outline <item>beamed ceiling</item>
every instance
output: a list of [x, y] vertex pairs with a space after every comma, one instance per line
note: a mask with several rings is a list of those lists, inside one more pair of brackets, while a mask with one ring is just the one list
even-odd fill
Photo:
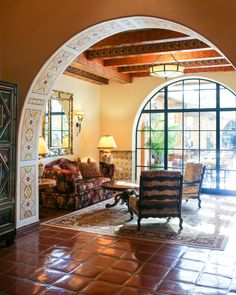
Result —
[[145, 29], [141, 30], [136, 30], [120, 33], [107, 38], [95, 44], [74, 60], [67, 68], [63, 74], [77, 78], [101, 85], [109, 84], [109, 79], [121, 83], [131, 83], [134, 77], [149, 77], [149, 66], [155, 62], [173, 63], [173, 59], [170, 54], [171, 53], [181, 66], [185, 66], [185, 73], [218, 72], [232, 71], [235, 70], [231, 63], [218, 52], [203, 42], [187, 35], [178, 32], [162, 29]]

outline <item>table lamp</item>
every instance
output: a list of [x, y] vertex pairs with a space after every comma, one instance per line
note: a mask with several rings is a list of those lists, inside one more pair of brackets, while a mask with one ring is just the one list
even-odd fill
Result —
[[117, 148], [115, 141], [112, 135], [102, 135], [97, 146], [97, 148], [103, 151], [102, 158], [101, 157], [102, 162], [109, 163], [113, 163], [113, 157], [111, 153], [110, 152], [111, 149], [113, 149]]
[[42, 158], [45, 157], [46, 154], [48, 154], [49, 150], [47, 145], [43, 137], [39, 137], [38, 153], [39, 155], [38, 171], [39, 177], [39, 182], [41, 181], [42, 173], [43, 175], [44, 166], [42, 162]]

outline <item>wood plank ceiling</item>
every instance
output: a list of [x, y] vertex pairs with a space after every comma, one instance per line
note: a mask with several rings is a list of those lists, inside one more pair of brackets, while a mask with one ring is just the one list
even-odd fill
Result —
[[178, 32], [162, 29], [145, 29], [141, 30], [135, 30], [117, 34], [107, 38], [97, 43], [75, 59], [66, 69], [64, 74], [67, 75], [101, 85], [108, 85], [110, 80], [116, 81], [122, 83], [131, 83], [134, 77], [145, 77], [149, 76], [149, 66], [156, 62], [161, 63], [173, 63], [173, 59], [170, 54], [171, 53], [181, 66], [185, 66], [185, 73], [218, 72], [233, 71], [235, 70], [231, 63], [218, 52], [203, 42], [187, 35]]

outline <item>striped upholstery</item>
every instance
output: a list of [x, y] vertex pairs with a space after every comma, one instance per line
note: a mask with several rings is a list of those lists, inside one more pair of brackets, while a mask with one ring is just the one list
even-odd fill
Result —
[[140, 177], [140, 191], [138, 197], [133, 195], [129, 197], [129, 207], [132, 215], [134, 212], [138, 217], [138, 229], [140, 229], [140, 221], [142, 218], [155, 217], [180, 217], [180, 228], [182, 229], [181, 207], [182, 197], [182, 176], [180, 172], [176, 172], [161, 170], [153, 170], [151, 171], [143, 171]]
[[201, 207], [201, 201], [200, 196], [201, 188], [205, 170], [205, 166], [203, 164], [199, 163], [194, 163], [190, 162], [192, 163], [187, 163], [186, 166], [184, 175], [183, 192], [182, 194], [184, 199], [187, 201], [190, 199], [198, 199], [198, 205], [200, 209]]

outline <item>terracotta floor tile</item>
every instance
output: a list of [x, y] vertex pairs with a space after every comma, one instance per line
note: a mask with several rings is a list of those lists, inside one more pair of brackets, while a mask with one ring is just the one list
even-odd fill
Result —
[[126, 271], [132, 273], [133, 273], [139, 268], [140, 264], [136, 262], [128, 260], [122, 259], [120, 260], [112, 266], [112, 268], [121, 270]]
[[10, 277], [3, 275], [1, 275], [0, 278], [0, 290], [3, 291], [8, 290], [11, 286], [15, 286], [19, 281], [19, 279], [17, 278]]
[[227, 295], [225, 294], [229, 295], [231, 293], [229, 293], [225, 290], [218, 289], [212, 288], [203, 287], [199, 286], [196, 286], [192, 294], [193, 295]]
[[53, 238], [57, 238], [61, 239], [66, 240], [72, 239], [78, 236], [79, 235], [77, 231], [72, 231], [74, 232], [62, 232], [56, 233], [53, 237]]
[[40, 283], [27, 280], [21, 280], [14, 286], [8, 289], [7, 294], [16, 295], [22, 295], [22, 294], [27, 295], [40, 294], [38, 293], [43, 290], [48, 286]]
[[36, 266], [21, 264], [16, 264], [15, 267], [11, 268], [10, 270], [5, 273], [8, 276], [12, 276], [22, 278], [27, 278], [33, 274], [34, 274], [40, 271], [40, 268], [36, 267]]
[[88, 278], [72, 274], [67, 274], [61, 278], [54, 283], [53, 285], [59, 287], [66, 289], [68, 289], [74, 291], [78, 291], [80, 290], [87, 285], [88, 281], [89, 283], [90, 281]]
[[127, 281], [125, 285], [136, 288], [145, 289], [152, 291], [156, 290], [157, 287], [161, 280], [162, 279], [158, 277], [144, 276], [146, 275], [135, 274]]
[[91, 295], [109, 295], [116, 294], [117, 292], [120, 288], [120, 286], [119, 286], [102, 281], [95, 281], [90, 283], [87, 287], [82, 290], [82, 294]]
[[150, 253], [152, 253], [152, 254], [159, 250], [161, 248], [162, 244], [157, 243], [156, 245], [151, 244], [153, 245], [151, 245], [147, 243], [148, 244], [139, 244], [136, 249], [138, 251]]
[[95, 243], [101, 245], [106, 246], [111, 245], [114, 241], [114, 239], [110, 238], [106, 238], [98, 237], [100, 238], [96, 238]]
[[117, 294], [120, 295], [152, 295], [155, 293], [151, 292], [151, 294], [149, 291], [135, 288], [127, 287], [123, 287], [119, 293]]
[[48, 245], [54, 246], [59, 245], [64, 242], [63, 239], [56, 238], [52, 237], [51, 238], [49, 237], [44, 237], [46, 238], [42, 238], [40, 239], [41, 243]]
[[155, 255], [151, 257], [148, 261], [148, 263], [156, 264], [158, 265], [162, 265], [166, 267], [171, 267], [175, 265], [179, 260], [179, 258], [175, 257], [169, 257], [163, 256]]
[[15, 266], [16, 264], [14, 262], [3, 260], [0, 259], [0, 273], [4, 273]]
[[9, 248], [4, 248], [0, 249], [0, 259], [3, 258], [4, 258], [9, 255], [13, 253], [13, 249], [11, 249], [8, 247]]
[[116, 284], [122, 285], [123, 284], [131, 277], [131, 274], [128, 272], [118, 270], [109, 268], [105, 270], [104, 270], [100, 276], [99, 274], [98, 280], [101, 280]]
[[85, 261], [94, 256], [94, 253], [93, 253], [86, 251], [80, 250], [76, 250], [78, 251], [71, 252], [67, 255], [64, 257], [62, 258], [66, 259], [75, 260], [73, 261], [81, 262]]
[[24, 262], [30, 265], [32, 265], [40, 267], [45, 267], [49, 264], [54, 263], [52, 262], [56, 261], [56, 258], [44, 256], [39, 255], [35, 255], [26, 261]]
[[197, 281], [199, 274], [199, 272], [187, 270], [175, 268], [176, 269], [171, 270], [169, 274], [167, 275], [167, 279], [169, 280], [182, 282], [193, 283], [193, 284]]
[[6, 256], [5, 259], [9, 261], [16, 262], [24, 262], [32, 258], [33, 256], [33, 254], [31, 254], [21, 251], [16, 251], [11, 254]]
[[90, 265], [87, 266], [82, 263], [76, 268], [76, 269], [72, 271], [73, 274], [77, 274], [78, 275], [87, 277], [92, 278], [94, 278], [98, 276], [104, 269], [103, 267], [94, 266]]
[[192, 289], [193, 291], [194, 285], [192, 284], [186, 283], [173, 281], [169, 280], [165, 280], [160, 286], [157, 290], [159, 291], [157, 292], [162, 292], [165, 294], [178, 294], [180, 295], [191, 294]]
[[51, 247], [51, 246], [43, 244], [35, 243], [37, 244], [29, 245], [27, 246], [25, 250], [27, 251], [27, 253], [37, 254], [41, 254], [41, 253], [46, 251], [50, 249]]
[[73, 291], [68, 290], [61, 288], [53, 286], [49, 287], [40, 292], [38, 295], [74, 295], [77, 294]]
[[231, 279], [225, 277], [209, 274], [204, 273], [202, 274], [201, 274], [199, 279], [197, 283], [197, 285], [201, 285], [203, 286], [215, 288], [222, 289], [228, 289], [230, 285], [231, 281]]
[[177, 244], [176, 247], [174, 246], [161, 247], [158, 251], [157, 254], [159, 255], [168, 256], [179, 257], [183, 255], [187, 250], [187, 247], [177, 247]]
[[207, 251], [202, 251], [198, 250], [197, 252], [197, 250], [191, 251], [192, 250], [188, 251], [183, 255], [184, 260], [185, 259], [187, 259], [201, 261], [206, 262], [209, 256], [209, 252]]
[[128, 250], [133, 250], [137, 248], [137, 244], [136, 244], [132, 241], [126, 240], [128, 241], [121, 240], [119, 241], [117, 241], [112, 244], [113, 249], [114, 248], [123, 249], [127, 251]]
[[95, 265], [100, 267], [104, 267], [104, 268], [115, 264], [116, 261], [117, 263], [117, 259], [112, 257], [110, 257], [103, 255], [98, 255], [94, 256], [88, 259], [85, 263], [87, 265]]
[[128, 251], [123, 255], [122, 256], [123, 259], [127, 259], [137, 261], [144, 262], [148, 260], [148, 259], [154, 254], [145, 252], [137, 251]]
[[114, 257], [119, 257], [123, 256], [126, 252], [126, 250], [122, 249], [118, 249], [110, 247], [111, 248], [107, 248], [101, 253], [104, 255], [106, 255]]
[[41, 251], [41, 255], [49, 256], [57, 258], [60, 258], [67, 255], [70, 251], [68, 248], [64, 247], [52, 247], [47, 250], [42, 252]]
[[104, 246], [96, 244], [94, 242], [90, 244], [86, 244], [84, 247], [85, 250], [86, 248], [86, 251], [96, 253], [101, 253], [107, 248]]
[[210, 264], [207, 264], [204, 270], [204, 273], [209, 273], [226, 277], [231, 278], [232, 278], [234, 269], [233, 267], [230, 267], [223, 265], [208, 263]]
[[31, 280], [40, 282], [46, 284], [51, 284], [58, 280], [60, 278], [64, 276], [65, 274], [65, 273], [58, 271], [50, 269], [44, 269], [39, 272], [35, 274], [33, 274], [29, 277]]
[[161, 278], [165, 275], [166, 275], [170, 268], [159, 265], [151, 264], [147, 263], [143, 265], [138, 272], [141, 275], [155, 276], [159, 278]]
[[72, 261], [67, 259], [57, 259], [56, 261], [49, 265], [48, 264], [48, 268], [53, 269], [64, 272], [68, 273], [75, 269], [79, 264], [79, 262]]
[[182, 259], [176, 264], [176, 268], [187, 269], [187, 270], [200, 271], [198, 272], [202, 271], [203, 267], [204, 267], [205, 263], [199, 261], [195, 261], [186, 259]]

